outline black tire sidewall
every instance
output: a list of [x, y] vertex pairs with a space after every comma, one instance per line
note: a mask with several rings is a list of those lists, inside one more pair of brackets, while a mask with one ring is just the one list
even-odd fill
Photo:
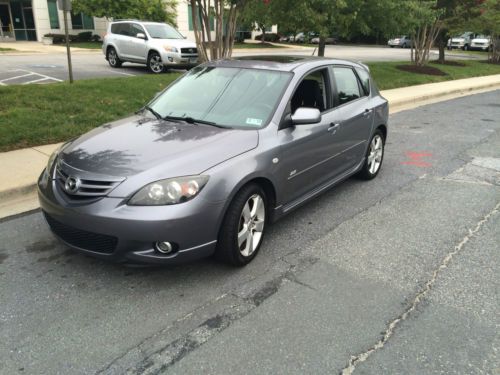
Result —
[[[216, 257], [220, 260], [236, 266], [244, 266], [254, 259], [259, 251], [264, 240], [265, 234], [267, 228], [269, 215], [268, 202], [265, 192], [259, 185], [253, 183], [243, 187], [234, 197], [227, 210], [219, 232], [218, 244], [216, 251]], [[240, 217], [244, 206], [250, 197], [255, 194], [257, 194], [263, 199], [265, 208], [265, 219], [264, 228], [260, 242], [258, 246], [252, 254], [246, 257], [241, 254], [238, 245], [238, 229]]]

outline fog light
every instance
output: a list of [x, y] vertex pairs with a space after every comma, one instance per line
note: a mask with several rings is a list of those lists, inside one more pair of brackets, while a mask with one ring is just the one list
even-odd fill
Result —
[[168, 254], [172, 252], [173, 251], [173, 247], [171, 243], [166, 241], [159, 241], [155, 243], [155, 249], [160, 252], [164, 254]]

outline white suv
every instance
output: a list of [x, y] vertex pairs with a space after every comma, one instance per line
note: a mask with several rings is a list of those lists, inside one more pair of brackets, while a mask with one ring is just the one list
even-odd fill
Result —
[[196, 43], [189, 41], [173, 27], [165, 23], [145, 22], [132, 20], [128, 21], [118, 21], [110, 23], [107, 33], [104, 38], [103, 43], [103, 52], [111, 67], [120, 67], [123, 62], [129, 62], [146, 64], [149, 70], [154, 73], [161, 73], [167, 68], [173, 68], [190, 69], [198, 64], [198, 57]]

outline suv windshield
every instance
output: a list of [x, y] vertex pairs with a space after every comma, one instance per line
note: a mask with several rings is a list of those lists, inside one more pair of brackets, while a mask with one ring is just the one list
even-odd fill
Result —
[[144, 25], [148, 32], [151, 38], [158, 39], [185, 39], [176, 29], [169, 25], [165, 24], [146, 24]]
[[189, 118], [211, 122], [224, 127], [251, 128], [259, 128], [264, 126], [268, 121], [284, 89], [291, 77], [291, 73], [285, 72], [251, 69], [212, 67], [198, 67], [193, 69], [150, 103], [149, 106], [163, 118], [170, 116], [175, 117]]

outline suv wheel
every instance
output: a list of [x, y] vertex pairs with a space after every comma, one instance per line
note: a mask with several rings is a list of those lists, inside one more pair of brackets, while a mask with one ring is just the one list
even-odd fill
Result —
[[370, 141], [370, 142], [362, 169], [358, 172], [357, 177], [366, 180], [370, 180], [376, 177], [381, 167], [383, 159], [384, 153], [384, 137], [381, 131], [377, 129], [374, 134]]
[[266, 226], [267, 212], [267, 201], [266, 196], [262, 188], [255, 184], [249, 184], [242, 189], [234, 198], [229, 207], [222, 223], [215, 255], [218, 259], [236, 266], [243, 266], [249, 263], [257, 254], [262, 242]]
[[111, 67], [116, 68], [121, 67], [122, 63], [122, 62], [119, 58], [116, 51], [113, 47], [110, 47], [107, 51], [107, 58], [108, 62]]
[[155, 74], [159, 74], [163, 72], [165, 69], [160, 55], [156, 52], [151, 52], [148, 57], [148, 61], [147, 62], [148, 68], [151, 72]]

